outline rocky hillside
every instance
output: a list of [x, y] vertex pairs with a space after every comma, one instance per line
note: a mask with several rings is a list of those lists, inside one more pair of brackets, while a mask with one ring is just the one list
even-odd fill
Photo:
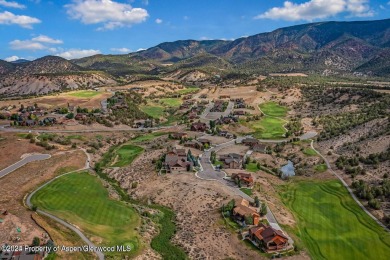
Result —
[[115, 83], [115, 80], [109, 75], [105, 73], [85, 71], [83, 68], [67, 60], [60, 57], [51, 56], [47, 56], [30, 62], [26, 62], [19, 64], [13, 64], [6, 62], [0, 62], [0, 72], [2, 72], [0, 78], [0, 96], [5, 97], [23, 95], [45, 94], [55, 92], [59, 92], [66, 89], [83, 89], [96, 87]]
[[[375, 21], [349, 22], [326, 22], [307, 24], [278, 29], [269, 33], [263, 33], [252, 36], [231, 41], [180, 41], [162, 44], [139, 53], [142, 57], [154, 59], [163, 62], [181, 62], [185, 59], [191, 59], [194, 64], [194, 59], [198, 59], [200, 64], [208, 66], [208, 60], [201, 61], [200, 53], [207, 53], [222, 58], [226, 61], [250, 72], [297, 72], [302, 71], [316, 73], [338, 74], [348, 72], [354, 73], [357, 68], [364, 68], [367, 73], [374, 60], [382, 57], [389, 58], [388, 53], [390, 45], [390, 19]], [[369, 71], [373, 75], [383, 76], [388, 65], [382, 63], [385, 68]]]

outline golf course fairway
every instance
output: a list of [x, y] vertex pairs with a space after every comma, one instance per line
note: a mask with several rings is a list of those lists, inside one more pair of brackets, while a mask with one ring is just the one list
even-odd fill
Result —
[[284, 203], [289, 207], [296, 217], [297, 222], [295, 230], [295, 234], [299, 237], [308, 249], [312, 259], [389, 259], [390, 253], [390, 234], [386, 231], [364, 212], [352, 198], [344, 186], [337, 180], [320, 182], [318, 181], [297, 181], [281, 187], [281, 196]]

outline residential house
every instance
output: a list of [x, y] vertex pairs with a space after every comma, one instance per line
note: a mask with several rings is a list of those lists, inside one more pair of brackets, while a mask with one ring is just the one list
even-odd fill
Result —
[[165, 157], [165, 159], [164, 166], [168, 173], [177, 173], [186, 172], [192, 168], [193, 164], [190, 160], [189, 162], [187, 158], [187, 153], [185, 149], [177, 149], [175, 148], [167, 153]]
[[186, 141], [183, 145], [183, 146], [188, 147], [194, 148], [200, 150], [204, 149], [203, 148], [203, 147], [202, 143], [201, 143], [196, 140], [188, 140], [190, 141]]
[[241, 173], [233, 173], [231, 177], [231, 179], [237, 182], [239, 181], [242, 186], [252, 187], [254, 183], [254, 180], [251, 174], [249, 173], [239, 172]]
[[211, 141], [205, 138], [199, 138], [198, 140], [204, 147], [206, 145], [210, 147], [211, 145]]
[[220, 160], [223, 164], [223, 168], [238, 169], [239, 169], [242, 167], [243, 163], [243, 156], [235, 153], [228, 153], [230, 154], [220, 155], [219, 158], [219, 162]]
[[233, 137], [235, 136], [227, 131], [222, 130], [222, 131], [219, 132], [218, 135], [224, 137], [228, 138], [229, 139], [235, 138]]
[[266, 145], [261, 143], [258, 143], [254, 144], [252, 147], [251, 145], [251, 149], [255, 152], [265, 153], [266, 149]]
[[258, 225], [260, 220], [260, 216], [258, 212], [257, 208], [250, 206], [249, 201], [246, 200], [242, 198], [240, 199], [236, 199], [235, 202], [235, 206], [233, 209], [232, 214], [235, 221], [244, 226], [248, 224], [249, 223], [245, 223], [245, 218], [251, 217], [253, 220], [253, 225]]
[[191, 126], [191, 131], [202, 132], [206, 131], [208, 128], [206, 124], [205, 123], [197, 122], [195, 124], [194, 122]]
[[188, 134], [183, 132], [175, 132], [177, 133], [172, 133], [171, 135], [173, 139], [180, 140], [186, 138], [188, 138]]
[[243, 139], [241, 143], [247, 146], [252, 147], [256, 144], [260, 143], [258, 142], [260, 141], [254, 138], [246, 138], [244, 139]]
[[81, 121], [86, 120], [88, 116], [86, 115], [88, 114], [82, 113], [77, 113], [75, 117], [75, 120]]
[[241, 110], [235, 110], [233, 113], [233, 115], [236, 115], [241, 116], [245, 115], [245, 111]]
[[288, 249], [287, 248], [289, 244], [288, 241], [288, 237], [280, 230], [275, 229], [270, 226], [265, 225], [261, 223], [259, 226], [250, 228], [249, 231], [249, 237], [254, 243], [258, 245], [258, 247], [263, 248], [267, 252], [271, 252], [276, 251]]

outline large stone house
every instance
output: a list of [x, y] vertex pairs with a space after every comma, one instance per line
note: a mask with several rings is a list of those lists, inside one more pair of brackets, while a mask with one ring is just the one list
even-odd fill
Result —
[[288, 237], [280, 230], [275, 229], [270, 226], [267, 226], [261, 223], [259, 226], [253, 227], [249, 230], [249, 237], [258, 247], [262, 248], [267, 252], [271, 252], [275, 251], [284, 250], [288, 247], [289, 243], [288, 242]]
[[188, 161], [188, 158], [187, 153], [185, 149], [172, 149], [174, 150], [168, 152], [165, 157], [165, 160], [164, 165], [167, 172], [168, 173], [180, 173], [189, 171], [193, 167], [193, 163], [190, 161]]

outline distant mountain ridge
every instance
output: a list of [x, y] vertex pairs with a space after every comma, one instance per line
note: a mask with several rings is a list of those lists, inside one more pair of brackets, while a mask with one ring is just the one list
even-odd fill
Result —
[[[106, 73], [102, 78], [110, 77], [106, 82], [112, 82], [112, 78], [125, 77], [133, 75], [152, 75], [171, 74], [177, 71], [185, 72], [191, 70], [201, 69], [205, 72], [222, 73], [239, 72], [265, 74], [274, 73], [301, 72], [311, 74], [334, 75], [349, 75], [390, 77], [390, 18], [385, 20], [344, 22], [320, 22], [287, 27], [230, 41], [216, 40], [181, 40], [173, 42], [165, 42], [145, 50], [123, 55], [96, 55], [70, 61], [59, 57], [48, 56], [32, 61], [25, 61], [12, 63], [0, 60], [0, 94], [4, 91], [4, 87], [12, 88], [12, 84], [16, 85], [24, 77], [41, 75], [58, 77], [62, 75], [79, 73], [79, 78], [89, 71], [102, 71]], [[64, 85], [60, 87], [55, 85], [56, 89], [76, 87], [66, 82], [57, 81]], [[31, 93], [24, 88], [24, 93]]]

